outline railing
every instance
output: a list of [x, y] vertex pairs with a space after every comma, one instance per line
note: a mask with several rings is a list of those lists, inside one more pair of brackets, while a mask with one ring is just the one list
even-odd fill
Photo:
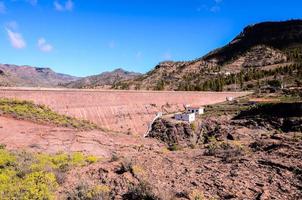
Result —
[[159, 114], [158, 112], [156, 116], [149, 124], [149, 126], [147, 131], [144, 135], [144, 137], [147, 137], [152, 129], [152, 126], [155, 121], [159, 118], [162, 117], [162, 113], [160, 111]]

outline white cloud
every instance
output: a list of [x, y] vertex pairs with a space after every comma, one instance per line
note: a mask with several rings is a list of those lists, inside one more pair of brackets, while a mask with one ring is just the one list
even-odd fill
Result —
[[167, 52], [163, 54], [163, 59], [167, 61], [172, 59], [172, 54], [168, 52]]
[[45, 52], [51, 52], [53, 50], [53, 46], [51, 44], [47, 43], [47, 41], [43, 38], [39, 38], [38, 41], [38, 49], [39, 47], [40, 51]]
[[37, 6], [38, 0], [27, 0], [27, 3], [28, 1], [31, 5], [35, 6], [36, 4]]
[[57, 0], [53, 2], [55, 3], [54, 4], [55, 10], [60, 11], [72, 11], [74, 6], [73, 0], [68, 0], [64, 2], [66, 3], [61, 3]]
[[21, 34], [13, 31], [11, 29], [7, 28], [6, 29], [7, 33], [12, 46], [15, 48], [20, 49], [24, 48], [26, 47], [26, 43]]
[[2, 14], [6, 13], [6, 7], [4, 3], [5, 2], [0, 1], [0, 14]]
[[215, 13], [220, 11], [220, 6], [215, 5], [216, 6], [212, 6], [210, 9], [210, 11]]
[[73, 10], [74, 4], [72, 0], [67, 0], [65, 4], [65, 9], [70, 11]]

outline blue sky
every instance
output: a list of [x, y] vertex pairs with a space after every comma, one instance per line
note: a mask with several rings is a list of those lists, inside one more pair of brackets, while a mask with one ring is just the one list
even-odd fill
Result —
[[81, 76], [96, 74], [120, 67], [130, 71], [147, 72], [160, 62], [166, 60], [189, 60], [197, 58], [216, 48], [225, 44], [238, 34], [246, 25], [264, 21], [271, 21], [302, 18], [302, 0], [253, 0], [249, 1], [237, 0], [0, 0], [0, 63], [49, 67], [58, 72]]

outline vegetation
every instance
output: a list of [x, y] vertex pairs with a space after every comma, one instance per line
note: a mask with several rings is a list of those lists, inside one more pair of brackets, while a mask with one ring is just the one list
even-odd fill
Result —
[[[258, 87], [260, 84], [260, 80], [267, 77], [273, 77], [277, 78], [277, 76], [286, 76], [284, 75], [292, 76], [298, 83], [302, 78], [302, 64], [293, 64], [288, 66], [280, 67], [275, 69], [265, 70], [261, 70], [257, 68], [250, 68], [242, 70], [240, 73], [228, 75], [229, 76], [223, 75], [217, 75], [211, 79], [205, 80], [203, 73], [195, 74], [188, 74], [184, 79], [178, 86], [178, 90], [191, 91], [222, 91], [225, 86], [236, 84], [238, 85], [238, 89], [250, 89], [248, 88], [255, 85], [249, 85], [249, 87], [244, 87], [244, 83], [251, 81], [257, 81]], [[276, 80], [267, 84], [273, 83], [273, 86], [281, 87], [282, 83], [279, 79], [278, 84]]]
[[81, 153], [74, 153], [70, 155], [62, 153], [53, 155], [45, 154], [37, 154], [25, 152], [12, 152], [7, 150], [2, 146], [0, 150], [0, 199], [21, 199], [23, 200], [42, 199], [46, 200], [55, 199], [55, 192], [59, 185], [64, 182], [64, 178], [62, 179], [67, 171], [74, 167], [87, 165], [98, 160], [97, 158], [92, 159], [93, 156], [86, 156]]
[[162, 80], [158, 80], [154, 89], [155, 90], [164, 90], [165, 82]]
[[208, 156], [213, 156], [221, 158], [223, 162], [229, 163], [237, 160], [239, 157], [244, 155], [245, 154], [245, 150], [243, 146], [239, 141], [225, 142], [219, 142], [215, 140], [212, 140], [210, 144], [208, 144], [206, 150], [204, 154]]
[[152, 188], [149, 183], [148, 183], [144, 181], [139, 181], [141, 182], [137, 185], [132, 187], [131, 186], [128, 192], [124, 195], [123, 194], [123, 199], [128, 200], [156, 200], [160, 199], [153, 193]]
[[245, 110], [241, 112], [234, 118], [236, 119], [249, 118], [253, 118], [257, 117], [266, 118], [278, 117], [280, 118], [297, 117], [301, 117], [302, 109], [302, 102], [286, 103], [281, 102], [283, 103], [261, 103], [254, 106], [247, 110]]
[[249, 103], [249, 101], [248, 97], [241, 97], [243, 98], [239, 98], [234, 102], [225, 102], [217, 104], [211, 105], [209, 105], [205, 107], [206, 111], [204, 115], [200, 116], [201, 118], [205, 118], [209, 116], [219, 116], [227, 114], [234, 115], [232, 114], [237, 114], [242, 111], [245, 110], [249, 109], [251, 106]]
[[58, 114], [46, 106], [42, 105], [37, 105], [30, 101], [18, 100], [14, 99], [0, 98], [0, 114], [9, 115], [19, 119], [29, 120], [35, 122], [46, 124], [53, 124], [58, 126], [78, 128], [79, 129], [93, 129], [98, 127], [89, 121], [76, 119], [76, 118]]
[[179, 151], [183, 149], [183, 147], [178, 144], [174, 143], [175, 144], [169, 145], [168, 150], [173, 151]]
[[109, 194], [111, 190], [110, 187], [109, 187], [105, 185], [91, 185], [85, 182], [81, 182], [72, 190], [67, 192], [66, 199], [69, 200], [88, 200], [105, 199], [109, 199]]

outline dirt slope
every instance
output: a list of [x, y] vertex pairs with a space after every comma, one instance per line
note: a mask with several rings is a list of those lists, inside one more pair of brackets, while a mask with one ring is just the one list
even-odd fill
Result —
[[25, 149], [38, 152], [51, 153], [64, 152], [66, 153], [77, 152], [77, 151], [108, 158], [112, 155], [113, 152], [119, 152], [120, 149], [129, 149], [126, 151], [130, 151], [136, 146], [142, 144], [148, 145], [153, 143], [152, 142], [144, 141], [140, 138], [121, 134], [107, 133], [99, 130], [87, 131], [81, 131], [69, 128], [62, 128], [49, 125], [41, 125], [31, 122], [14, 119], [0, 116], [0, 138], [1, 144], [5, 144], [8, 149]]

